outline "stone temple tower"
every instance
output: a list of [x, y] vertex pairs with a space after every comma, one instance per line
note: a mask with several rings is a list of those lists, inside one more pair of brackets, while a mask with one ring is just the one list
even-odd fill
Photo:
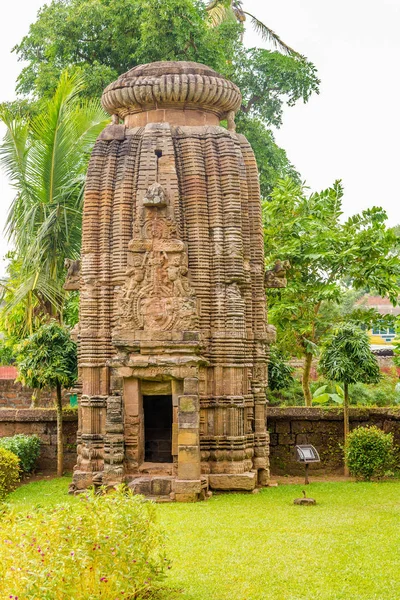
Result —
[[[266, 429], [267, 349], [274, 332], [267, 326], [264, 281], [264, 257], [259, 184], [255, 157], [247, 140], [234, 132], [234, 116], [242, 101], [237, 86], [202, 64], [183, 62], [159, 62], [135, 67], [106, 88], [101, 102], [113, 118], [113, 123], [102, 132], [92, 152], [85, 193], [81, 265], [79, 354], [82, 389], [79, 412], [78, 457], [72, 486], [78, 491], [93, 483], [111, 485], [126, 480], [136, 492], [184, 501], [204, 497], [208, 488], [222, 490], [249, 490], [268, 481], [268, 436]], [[228, 130], [219, 125], [221, 120], [228, 120]]]

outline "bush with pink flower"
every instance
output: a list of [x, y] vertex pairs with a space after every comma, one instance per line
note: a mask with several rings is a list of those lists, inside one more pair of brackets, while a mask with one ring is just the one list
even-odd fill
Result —
[[164, 537], [156, 522], [155, 506], [121, 487], [113, 494], [96, 495], [92, 493], [80, 497], [76, 502], [60, 505], [50, 510], [39, 507], [28, 512], [15, 508], [5, 508], [0, 521], [0, 597], [13, 599], [64, 600], [71, 597], [75, 600], [112, 599], [130, 600], [147, 597], [162, 581], [169, 566], [164, 550]]

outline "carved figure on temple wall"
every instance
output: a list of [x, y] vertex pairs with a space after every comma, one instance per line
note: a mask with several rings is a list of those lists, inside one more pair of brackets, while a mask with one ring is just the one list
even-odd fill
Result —
[[167, 260], [165, 270], [166, 271], [169, 283], [172, 284], [172, 292], [173, 296], [188, 296], [193, 295], [193, 291], [191, 289], [187, 278], [188, 270], [186, 264], [182, 264], [185, 258], [184, 254], [175, 253], [168, 256], [164, 253], [166, 260]]
[[144, 256], [141, 254], [132, 254], [132, 264], [128, 266], [126, 272], [126, 276], [129, 282], [125, 290], [124, 298], [127, 299], [130, 297], [134, 289], [139, 286], [145, 280], [146, 274], [146, 264], [148, 257], [148, 253], [145, 253]]
[[287, 260], [283, 261], [277, 260], [273, 269], [265, 271], [265, 288], [283, 288], [287, 286], [287, 282], [286, 273], [291, 267], [290, 262]]
[[143, 202], [144, 206], [153, 207], [162, 207], [166, 205], [166, 198], [165, 193], [162, 187], [158, 182], [154, 182], [148, 189], [144, 198]]
[[[167, 216], [166, 197], [163, 189], [157, 182], [148, 187], [141, 212], [136, 219], [133, 238], [128, 245], [128, 263], [125, 275], [125, 283], [122, 290], [120, 309], [122, 330], [150, 330], [193, 329], [198, 325], [197, 303], [188, 278], [188, 260], [186, 247], [183, 241], [176, 238], [176, 225], [171, 217]], [[149, 198], [158, 199], [156, 204], [145, 204]]]
[[75, 290], [79, 290], [80, 284], [80, 273], [81, 265], [80, 260], [74, 260], [66, 258], [64, 262], [65, 268], [68, 269], [66, 279], [64, 286], [64, 289], [70, 291]]

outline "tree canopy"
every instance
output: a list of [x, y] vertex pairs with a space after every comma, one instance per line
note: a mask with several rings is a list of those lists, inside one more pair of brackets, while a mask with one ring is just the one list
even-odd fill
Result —
[[9, 269], [10, 278], [6, 285], [6, 311], [18, 307], [16, 313], [25, 315], [26, 323], [31, 325], [38, 313], [62, 317], [65, 294], [62, 285], [65, 276], [64, 261], [66, 257], [77, 259], [80, 253], [81, 233], [82, 194], [89, 153], [96, 138], [108, 120], [97, 99], [82, 100], [78, 97], [84, 83], [78, 75], [70, 75], [64, 72], [54, 95], [43, 104], [43, 111], [33, 118], [12, 113], [10, 109], [2, 107], [0, 116], [7, 129], [5, 138], [0, 147], [0, 157], [2, 165], [10, 179], [16, 193], [9, 212], [7, 227], [8, 235], [15, 248]]
[[[28, 34], [14, 49], [19, 59], [26, 62], [17, 81], [17, 91], [21, 94], [32, 94], [40, 108], [41, 101], [53, 94], [63, 69], [77, 69], [81, 73], [84, 84], [83, 95], [98, 99], [106, 86], [124, 72], [139, 64], [161, 60], [191, 60], [207, 64], [236, 83], [243, 93], [242, 113], [238, 115], [237, 130], [247, 136], [254, 147], [261, 174], [261, 189], [263, 196], [267, 197], [278, 178], [288, 176], [298, 179], [298, 175], [282, 149], [278, 147], [268, 127], [281, 125], [283, 106], [300, 101], [307, 102], [312, 93], [318, 93], [319, 80], [314, 65], [294, 51], [290, 56], [261, 49], [245, 50], [242, 43], [243, 19], [229, 16], [243, 14], [254, 20], [253, 16], [245, 13], [241, 2], [212, 2], [207, 4], [198, 0], [75, 0], [54, 0], [39, 11], [38, 18], [31, 26]], [[277, 48], [286, 52], [283, 42]]]
[[255, 30], [264, 40], [269, 42], [277, 49], [284, 54], [293, 55], [298, 55], [298, 53], [285, 43], [272, 29], [262, 22], [254, 15], [248, 12], [245, 8], [243, 0], [210, 0], [206, 6], [206, 8], [210, 16], [213, 25], [217, 26], [226, 21], [236, 21], [241, 24], [249, 20]]
[[303, 387], [307, 405], [311, 405], [312, 401], [309, 385], [309, 377], [312, 359], [321, 341], [337, 322], [338, 315], [330, 307], [341, 302], [348, 288], [371, 291], [387, 297], [396, 305], [400, 291], [400, 244], [395, 232], [386, 226], [387, 215], [382, 208], [371, 208], [346, 220], [342, 218], [343, 187], [338, 181], [330, 189], [308, 195], [303, 187], [290, 180], [279, 181], [271, 196], [271, 202], [266, 202], [264, 208], [264, 229], [267, 266], [272, 266], [277, 259], [288, 260], [291, 266], [288, 275], [288, 284], [285, 290], [268, 290], [269, 320], [277, 326], [279, 343], [283, 347], [290, 348], [290, 352], [305, 357], [305, 367], [303, 375]]
[[36, 332], [20, 343], [16, 351], [18, 371], [18, 379], [23, 385], [39, 390], [46, 388], [56, 389], [57, 431], [57, 472], [60, 477], [63, 472], [63, 434], [62, 411], [62, 388], [70, 388], [77, 380], [77, 345], [71, 338], [69, 332], [54, 321], [41, 326]]
[[[376, 358], [371, 350], [367, 333], [354, 324], [347, 323], [336, 330], [327, 340], [322, 351], [319, 363], [319, 370], [328, 380], [343, 383], [344, 389], [344, 440], [346, 444], [349, 432], [349, 384], [356, 383], [378, 383], [381, 378], [380, 368]], [[345, 475], [348, 475], [347, 458], [345, 464]]]
[[18, 379], [23, 385], [37, 389], [62, 387], [67, 388], [72, 386], [76, 382], [77, 376], [77, 349], [76, 344], [70, 337], [69, 332], [54, 321], [41, 326], [34, 334], [21, 342], [17, 350]]
[[357, 326], [351, 323], [346, 323], [334, 331], [324, 344], [319, 362], [319, 371], [329, 380], [349, 385], [355, 383], [378, 383], [381, 376], [378, 362], [371, 350], [369, 340], [367, 333]]
[[204, 3], [195, 0], [88, 0], [54, 0], [39, 11], [37, 20], [30, 26], [29, 33], [14, 49], [19, 59], [27, 62], [17, 80], [17, 91], [25, 94], [33, 92], [38, 98], [52, 93], [64, 68], [79, 67], [83, 75], [85, 83], [85, 93], [89, 96], [99, 97], [106, 86], [120, 75], [138, 64], [162, 60], [185, 60], [201, 62], [222, 71], [226, 65], [226, 57], [234, 54], [234, 46], [238, 43], [241, 26], [234, 22], [225, 22], [216, 28], [209, 27]]

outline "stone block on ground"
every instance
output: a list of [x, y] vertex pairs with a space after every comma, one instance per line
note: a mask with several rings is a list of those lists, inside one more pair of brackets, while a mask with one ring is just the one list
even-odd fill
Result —
[[256, 485], [256, 473], [252, 472], [240, 474], [215, 474], [209, 475], [209, 484], [211, 489], [218, 490], [247, 491], [252, 491]]
[[175, 494], [185, 494], [200, 493], [202, 486], [201, 480], [184, 480], [176, 479], [173, 485]]

